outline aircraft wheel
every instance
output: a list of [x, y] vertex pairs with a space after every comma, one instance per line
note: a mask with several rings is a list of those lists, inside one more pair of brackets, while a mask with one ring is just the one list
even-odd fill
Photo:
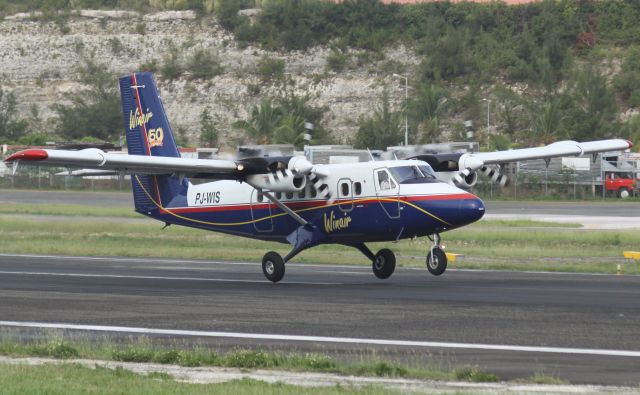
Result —
[[[426, 264], [429, 272], [434, 275], [438, 276], [445, 272], [447, 265], [447, 258], [445, 252], [439, 247], [434, 247], [428, 254], [426, 260]], [[431, 256], [433, 251], [433, 257]]]
[[380, 279], [385, 279], [390, 277], [393, 273], [395, 269], [396, 261], [395, 254], [391, 250], [387, 249], [382, 249], [376, 254], [374, 259], [372, 263], [372, 268], [375, 276]]
[[283, 259], [277, 252], [270, 251], [264, 255], [262, 262], [262, 266], [263, 272], [266, 278], [274, 283], [280, 281], [283, 277], [285, 273], [285, 264]]

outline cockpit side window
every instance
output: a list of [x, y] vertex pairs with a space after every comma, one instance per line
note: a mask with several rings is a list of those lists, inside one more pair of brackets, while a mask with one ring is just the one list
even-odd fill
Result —
[[419, 165], [418, 167], [422, 173], [425, 178], [431, 178], [436, 179], [437, 177], [433, 169], [430, 165], [426, 164], [422, 164], [424, 165]]
[[433, 170], [428, 164], [420, 165], [410, 165], [390, 167], [389, 170], [394, 178], [401, 184], [410, 183], [424, 183], [437, 182], [437, 178]]
[[396, 187], [395, 183], [386, 170], [379, 170], [377, 173], [377, 179], [380, 191], [381, 190], [388, 190], [395, 189]]

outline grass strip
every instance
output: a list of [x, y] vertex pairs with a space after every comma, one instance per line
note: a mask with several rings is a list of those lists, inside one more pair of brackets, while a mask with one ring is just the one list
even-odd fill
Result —
[[329, 373], [370, 377], [410, 378], [436, 380], [479, 382], [496, 382], [500, 379], [494, 374], [480, 370], [477, 366], [462, 366], [445, 369], [434, 366], [408, 366], [382, 359], [378, 356], [363, 355], [357, 361], [342, 361], [320, 353], [288, 353], [270, 352], [259, 349], [236, 349], [223, 353], [205, 346], [186, 347], [158, 345], [152, 343], [149, 338], [143, 337], [130, 338], [124, 343], [106, 337], [95, 341], [69, 341], [57, 336], [44, 335], [44, 341], [22, 342], [11, 340], [6, 336], [0, 339], [0, 355], [15, 357], [49, 357], [59, 359], [93, 359], [126, 362], [170, 364], [188, 367], [214, 366], [219, 367]]
[[221, 394], [246, 395], [268, 395], [272, 394], [297, 395], [301, 393], [310, 394], [398, 394], [399, 392], [378, 387], [357, 388], [336, 386], [332, 387], [302, 387], [280, 383], [271, 384], [247, 378], [214, 384], [195, 384], [176, 381], [169, 375], [154, 373], [147, 375], [138, 374], [122, 368], [110, 369], [97, 366], [93, 369], [72, 363], [59, 365], [51, 364], [34, 366], [24, 365], [0, 365], [0, 386], [2, 394], [11, 395], [36, 394], [59, 395], [91, 394], [98, 395], [115, 395], [126, 394], [149, 395], [172, 395], [176, 394], [189, 395]]
[[41, 215], [57, 215], [72, 216], [107, 217], [145, 218], [137, 213], [131, 208], [93, 206], [76, 204], [41, 204], [11, 203], [5, 203], [0, 206], [0, 214], [18, 214]]
[[[0, 251], [8, 253], [76, 255], [81, 256], [123, 256], [260, 262], [264, 253], [270, 250], [286, 253], [290, 246], [183, 227], [171, 226], [161, 231], [161, 223], [116, 222], [96, 220], [62, 221], [58, 218], [49, 220], [41, 218], [17, 217], [6, 215], [0, 217]], [[580, 229], [569, 229], [490, 226], [480, 223], [442, 234], [447, 251], [465, 255], [450, 267], [481, 269], [557, 271], [568, 272], [615, 273], [620, 263], [626, 273], [640, 273], [640, 262], [622, 259], [622, 250], [635, 250], [640, 243], [640, 233], [631, 231], [588, 231]], [[301, 254], [293, 261], [336, 264], [370, 264], [367, 259], [354, 249], [336, 245], [320, 245]], [[390, 248], [396, 252], [399, 266], [424, 267], [425, 256], [431, 245], [427, 238], [392, 243], [371, 243], [370, 248], [375, 251], [381, 248]]]

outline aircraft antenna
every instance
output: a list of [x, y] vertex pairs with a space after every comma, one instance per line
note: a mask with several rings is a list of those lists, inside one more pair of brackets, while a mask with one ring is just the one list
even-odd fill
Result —
[[375, 161], [375, 159], [371, 152], [369, 148], [367, 148], [367, 150], [369, 154], [371, 160], [369, 161]]

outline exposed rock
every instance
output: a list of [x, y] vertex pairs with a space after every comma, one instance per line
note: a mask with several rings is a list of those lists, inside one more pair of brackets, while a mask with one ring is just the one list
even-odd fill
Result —
[[[312, 104], [329, 108], [325, 118], [325, 126], [333, 130], [338, 141], [347, 141], [357, 132], [356, 122], [359, 116], [373, 112], [386, 85], [394, 105], [401, 105], [404, 98], [404, 87], [387, 74], [376, 75], [376, 64], [387, 60], [377, 61], [357, 67], [352, 60], [351, 68], [339, 74], [327, 71], [326, 58], [330, 49], [318, 47], [310, 50], [282, 53], [265, 51], [256, 47], [238, 48], [232, 35], [220, 27], [213, 18], [199, 18], [191, 11], [162, 12], [141, 17], [138, 13], [126, 11], [83, 10], [66, 21], [69, 33], [63, 34], [59, 26], [52, 22], [34, 21], [31, 14], [12, 15], [0, 23], [0, 71], [3, 78], [0, 84], [18, 96], [20, 117], [29, 117], [33, 104], [37, 106], [41, 118], [53, 129], [56, 114], [51, 109], [52, 104], [65, 102], [65, 93], [84, 88], [77, 80], [79, 63], [91, 56], [95, 62], [104, 64], [117, 75], [134, 72], [153, 60], [161, 62], [173, 46], [178, 49], [181, 61], [186, 61], [199, 49], [209, 49], [217, 52], [225, 70], [223, 74], [207, 81], [192, 80], [185, 77], [170, 82], [157, 75], [159, 88], [174, 129], [185, 128], [192, 141], [197, 141], [200, 115], [207, 108], [218, 120], [223, 139], [222, 145], [234, 145], [238, 132], [233, 130], [231, 125], [239, 119], [245, 118], [253, 105], [258, 103], [263, 94], [275, 95], [282, 91], [284, 82], [262, 85], [256, 74], [256, 64], [263, 55], [284, 58], [287, 87], [299, 94], [310, 94]], [[387, 58], [410, 68], [419, 63], [419, 59], [409, 50], [401, 46], [389, 50]], [[254, 94], [248, 86], [260, 86], [260, 94]]]

